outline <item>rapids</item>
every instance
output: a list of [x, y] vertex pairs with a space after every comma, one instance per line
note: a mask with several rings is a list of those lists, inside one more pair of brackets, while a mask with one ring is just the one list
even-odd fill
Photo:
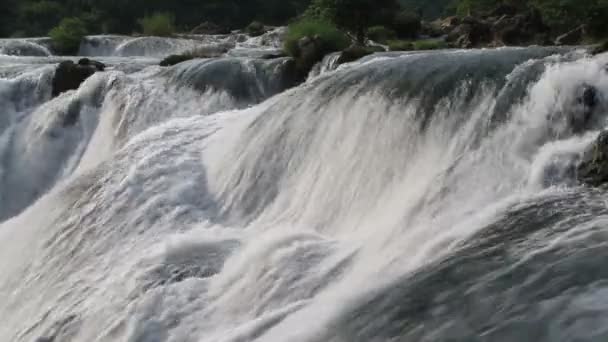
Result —
[[[109, 65], [106, 71], [91, 76], [80, 88], [51, 99], [51, 82], [56, 62], [66, 59], [54, 56], [20, 57], [0, 47], [0, 188], [0, 341], [68, 342], [73, 341], [190, 342], [199, 341], [605, 341], [608, 336], [608, 215], [605, 190], [579, 186], [570, 172], [584, 150], [607, 125], [608, 94], [607, 55], [591, 57], [582, 50], [538, 47], [488, 50], [453, 50], [418, 53], [380, 53], [338, 68], [332, 55], [316, 67], [306, 82], [293, 88], [288, 58], [259, 59], [260, 51], [274, 51], [281, 45], [274, 31], [264, 37], [207, 36], [172, 39], [89, 36], [80, 51]], [[170, 52], [219, 44], [231, 44], [224, 57], [192, 60], [166, 69], [157, 66], [160, 57]], [[600, 101], [592, 123], [581, 133], [568, 118], [584, 110], [577, 99], [582, 86], [595, 87]]]

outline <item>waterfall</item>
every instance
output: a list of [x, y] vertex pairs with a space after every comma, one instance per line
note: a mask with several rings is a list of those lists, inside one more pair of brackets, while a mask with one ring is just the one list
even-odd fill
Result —
[[[330, 55], [308, 81], [294, 88], [292, 60], [228, 56], [190, 61], [168, 68], [146, 65], [125, 72], [128, 59], [107, 59], [108, 71], [94, 74], [77, 89], [51, 99], [49, 86], [54, 70], [51, 59], [25, 59], [18, 65], [0, 60], [0, 299], [0, 341], [549, 341], [564, 340], [591, 341], [606, 339], [606, 219], [605, 190], [580, 186], [569, 171], [605, 126], [608, 94], [607, 55], [589, 56], [577, 49], [535, 47], [379, 54], [337, 69]], [[592, 87], [600, 100], [585, 128], [574, 126], [584, 109], [579, 99], [582, 87]], [[107, 37], [107, 42], [80, 49], [109, 56], [132, 40]], [[145, 56], [158, 53], [145, 47]]]

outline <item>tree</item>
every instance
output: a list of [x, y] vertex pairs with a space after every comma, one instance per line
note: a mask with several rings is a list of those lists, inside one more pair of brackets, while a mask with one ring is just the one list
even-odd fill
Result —
[[84, 36], [87, 34], [86, 25], [80, 18], [64, 18], [58, 26], [52, 29], [49, 34], [52, 40], [54, 50], [62, 54], [73, 54], [77, 53], [81, 42]]
[[338, 26], [354, 34], [359, 43], [364, 43], [367, 29], [372, 26], [381, 24], [396, 13], [400, 7], [396, 0], [314, 0], [307, 11], [307, 15], [333, 22]]

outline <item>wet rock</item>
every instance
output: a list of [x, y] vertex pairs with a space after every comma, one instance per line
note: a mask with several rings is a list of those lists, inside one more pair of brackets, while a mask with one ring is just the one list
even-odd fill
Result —
[[281, 58], [287, 57], [288, 56], [284, 53], [268, 53], [263, 55], [259, 58], [267, 60]]
[[83, 58], [79, 60], [77, 64], [80, 66], [87, 67], [92, 67], [96, 69], [98, 71], [104, 71], [106, 67], [104, 63], [86, 58]]
[[570, 126], [575, 134], [587, 130], [593, 118], [594, 109], [599, 105], [599, 96], [595, 87], [588, 85], [583, 85], [576, 100], [580, 109], [571, 114], [570, 118]]
[[577, 169], [577, 179], [582, 183], [593, 186], [597, 186], [605, 184], [608, 182], [608, 131], [603, 131], [589, 149], [585, 152], [582, 160]]
[[77, 64], [72, 61], [65, 61], [60, 63], [56, 69], [56, 71], [52, 81], [52, 96], [54, 97], [69, 90], [78, 89], [81, 84], [89, 77], [98, 71], [102, 71], [105, 69], [105, 65], [101, 62], [93, 61], [85, 58], [80, 60]]
[[608, 40], [600, 44], [594, 46], [590, 49], [590, 53], [593, 55], [595, 55], [603, 53], [608, 52]]
[[230, 34], [230, 30], [211, 22], [207, 21], [202, 23], [193, 29], [192, 29], [190, 33], [192, 34], [209, 35]]
[[488, 23], [472, 17], [465, 17], [460, 25], [453, 30], [447, 37], [446, 42], [455, 42], [457, 47], [466, 48], [470, 48], [480, 46], [484, 44], [489, 43], [492, 39], [491, 29]]
[[170, 55], [163, 59], [159, 64], [160, 66], [165, 67], [171, 66], [190, 60], [194, 59], [196, 57], [189, 55]]
[[245, 28], [245, 30], [249, 36], [254, 37], [260, 36], [269, 31], [270, 29], [260, 22], [255, 21], [251, 23]]
[[581, 44], [583, 38], [585, 34], [586, 30], [585, 26], [581, 25], [575, 29], [564, 34], [558, 37], [555, 41], [555, 45], [576, 45]]
[[503, 15], [492, 23], [492, 30], [494, 38], [493, 46], [500, 46], [505, 45], [509, 46], [518, 45], [528, 45], [532, 44], [543, 45], [552, 45], [552, 43], [548, 38], [549, 29], [543, 22], [541, 14], [536, 10], [532, 9], [525, 13], [513, 15]]
[[359, 59], [368, 55], [378, 52], [385, 52], [384, 48], [377, 46], [363, 46], [355, 44], [346, 49], [342, 51], [337, 61], [338, 64], [348, 63]]

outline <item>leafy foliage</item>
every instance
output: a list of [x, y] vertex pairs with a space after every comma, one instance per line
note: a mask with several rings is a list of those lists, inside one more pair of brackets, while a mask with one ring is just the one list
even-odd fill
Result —
[[368, 38], [376, 42], [381, 43], [386, 43], [387, 41], [396, 39], [397, 35], [395, 31], [387, 28], [384, 26], [374, 26], [369, 28], [367, 32]]
[[49, 34], [52, 40], [52, 44], [55, 51], [62, 54], [75, 54], [78, 50], [82, 39], [87, 33], [86, 25], [80, 18], [67, 18], [62, 20], [59, 25], [51, 30]]
[[363, 42], [365, 38], [365, 33], [369, 27], [391, 21], [394, 13], [399, 10], [400, 6], [396, 0], [314, 0], [306, 13], [307, 16], [322, 20], [327, 20], [335, 24], [339, 27], [345, 29], [354, 34], [359, 42]]
[[142, 29], [142, 32], [147, 35], [164, 37], [171, 36], [175, 32], [174, 21], [175, 20], [173, 15], [168, 13], [155, 13], [155, 14], [139, 19], [138, 22]]
[[303, 37], [317, 37], [322, 45], [321, 49], [326, 53], [335, 51], [339, 51], [349, 46], [350, 41], [346, 35], [331, 24], [326, 21], [306, 19], [289, 25], [284, 47], [285, 51], [291, 56], [299, 58], [300, 54], [298, 43]]

